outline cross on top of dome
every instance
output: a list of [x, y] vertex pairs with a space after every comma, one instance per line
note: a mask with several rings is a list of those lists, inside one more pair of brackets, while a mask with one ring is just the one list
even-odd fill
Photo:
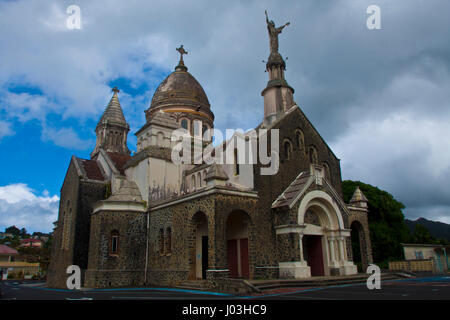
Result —
[[176, 48], [176, 49], [180, 54], [180, 59], [178, 64], [175, 69], [177, 71], [186, 71], [189, 69], [184, 65], [183, 56], [184, 54], [188, 54], [188, 53], [184, 48], [182, 44], [179, 48]]

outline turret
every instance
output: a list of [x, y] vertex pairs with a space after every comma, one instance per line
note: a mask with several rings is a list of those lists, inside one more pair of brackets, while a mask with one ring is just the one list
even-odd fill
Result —
[[101, 118], [96, 127], [95, 131], [97, 136], [96, 145], [93, 152], [91, 154], [91, 158], [95, 158], [101, 148], [107, 152], [125, 154], [131, 154], [127, 146], [127, 135], [129, 131], [129, 126], [125, 119], [118, 97], [119, 89], [115, 87], [112, 89], [113, 95]]

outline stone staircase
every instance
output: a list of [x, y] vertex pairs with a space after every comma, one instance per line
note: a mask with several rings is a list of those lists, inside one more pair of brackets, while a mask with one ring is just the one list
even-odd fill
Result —
[[[365, 283], [370, 275], [368, 274], [356, 274], [358, 275], [344, 276], [334, 276], [314, 277], [306, 279], [286, 279], [264, 280], [253, 280], [247, 281], [260, 292], [266, 292], [279, 289], [286, 288], [294, 288], [317, 287], [350, 284]], [[400, 275], [391, 273], [381, 274], [381, 281], [394, 280], [402, 278]]]
[[205, 280], [186, 280], [175, 287], [181, 289], [194, 290], [203, 291], [207, 291], [211, 289], [210, 284]]

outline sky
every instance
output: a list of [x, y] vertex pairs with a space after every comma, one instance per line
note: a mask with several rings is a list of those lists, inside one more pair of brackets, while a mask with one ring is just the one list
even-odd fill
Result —
[[[95, 126], [112, 95], [111, 88], [118, 85], [121, 105], [131, 128], [128, 140], [130, 150], [136, 150], [135, 132], [145, 123], [144, 110], [148, 108], [155, 89], [174, 68], [178, 61], [177, 47], [182, 43], [188, 52], [184, 59], [189, 71], [203, 85], [215, 116], [215, 128], [238, 128], [249, 129], [257, 126], [263, 118], [263, 100], [261, 93], [268, 81], [264, 63], [270, 52], [264, 12], [265, 8], [277, 26], [290, 22], [279, 37], [281, 54], [287, 59], [286, 79], [295, 90], [294, 99], [340, 159], [343, 179], [359, 180], [386, 190], [405, 205], [404, 214], [409, 220], [421, 217], [450, 223], [450, 2], [445, 0], [406, 0], [389, 1], [339, 0], [245, 1], [183, 0], [163, 1], [109, 0], [105, 1], [20, 0], [0, 2], [0, 230], [12, 225], [32, 231], [50, 232], [57, 218], [60, 190], [72, 155], [87, 159], [95, 144]], [[380, 7], [381, 29], [368, 29], [366, 21], [370, 16], [366, 10], [371, 4]], [[66, 9], [72, 4], [80, 8], [80, 29], [67, 28], [67, 20], [74, 14]]]

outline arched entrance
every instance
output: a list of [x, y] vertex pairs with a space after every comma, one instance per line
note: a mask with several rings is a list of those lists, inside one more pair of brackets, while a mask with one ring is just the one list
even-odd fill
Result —
[[[341, 210], [331, 196], [323, 191], [315, 190], [306, 194], [299, 205], [298, 214], [298, 223], [301, 228], [299, 234], [302, 245], [301, 247], [299, 269], [304, 268], [303, 274], [314, 276], [344, 275], [357, 273], [356, 268], [347, 256], [346, 239], [350, 236], [350, 232], [344, 226], [343, 218]], [[306, 262], [306, 266], [301, 264]]]
[[230, 213], [227, 220], [226, 229], [227, 251], [227, 257], [229, 272], [229, 276], [232, 278], [249, 278], [249, 252], [248, 231], [249, 217], [245, 212], [239, 211], [235, 211]]
[[198, 212], [194, 214], [192, 220], [194, 237], [193, 238], [193, 244], [191, 248], [191, 271], [189, 277], [190, 280], [202, 279], [206, 279], [206, 271], [208, 268], [208, 247], [208, 221], [206, 215], [202, 212]]
[[353, 261], [357, 266], [359, 272], [364, 272], [368, 266], [368, 262], [365, 253], [366, 252], [365, 247], [365, 241], [366, 243], [364, 231], [362, 224], [356, 220], [350, 224], [351, 231], [351, 235], [352, 251]]

